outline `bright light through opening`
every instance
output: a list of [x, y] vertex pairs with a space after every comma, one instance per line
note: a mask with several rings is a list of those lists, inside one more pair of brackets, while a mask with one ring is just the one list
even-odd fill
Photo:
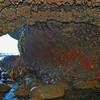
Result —
[[6, 54], [19, 55], [18, 46], [18, 41], [14, 39], [7, 34], [8, 35], [1, 36], [0, 39], [0, 53]]

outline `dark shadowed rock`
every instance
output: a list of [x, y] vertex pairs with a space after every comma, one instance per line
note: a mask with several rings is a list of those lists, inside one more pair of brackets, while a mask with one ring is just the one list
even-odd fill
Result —
[[[61, 79], [65, 79], [70, 81], [74, 81], [71, 83], [76, 86], [86, 81], [88, 77], [88, 80], [97, 79], [99, 72], [95, 73], [95, 71], [98, 71], [100, 63], [99, 61], [100, 57], [100, 43], [99, 45], [100, 39], [99, 41], [100, 35], [100, 31], [99, 26], [93, 24], [82, 22], [64, 22], [48, 21], [46, 22], [36, 22], [35, 24], [31, 25], [30, 24], [28, 28], [25, 32], [23, 40], [22, 53], [24, 61], [24, 63], [26, 63], [28, 67], [32, 67], [36, 72], [36, 75], [41, 75], [39, 76], [38, 77], [44, 79], [42, 80], [47, 80], [48, 78]], [[95, 59], [95, 61], [92, 60]]]
[[14, 65], [15, 60], [19, 59], [19, 56], [15, 56], [11, 55], [13, 56], [7, 56], [3, 59], [0, 61], [0, 67], [4, 70], [6, 71], [12, 69], [12, 68]]

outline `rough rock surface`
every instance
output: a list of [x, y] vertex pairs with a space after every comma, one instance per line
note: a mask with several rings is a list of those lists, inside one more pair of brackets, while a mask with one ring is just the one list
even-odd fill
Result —
[[69, 89], [68, 85], [66, 85], [62, 83], [54, 85], [51, 85], [41, 84], [37, 86], [36, 85], [35, 83], [33, 87], [32, 85], [34, 84], [30, 84], [30, 87], [28, 83], [28, 85], [23, 85], [17, 88], [15, 91], [16, 96], [21, 97], [28, 96], [32, 98], [33, 99], [40, 99], [38, 100], [45, 99], [52, 99], [62, 97], [64, 96], [64, 89], [66, 86], [66, 89]]
[[22, 51], [23, 53], [23, 59], [27, 66], [30, 66], [38, 72], [35, 72], [39, 75], [40, 72], [40, 77], [45, 80], [48, 77], [56, 79], [61, 79], [65, 78], [67, 80], [72, 80], [74, 85], [74, 83], [81, 84], [81, 82], [85, 82], [87, 80], [92, 80], [98, 79], [100, 71], [99, 67], [100, 65], [99, 59], [100, 61], [100, 39], [99, 41], [100, 35], [100, 27], [96, 25], [83, 22], [73, 22], [69, 23], [65, 22], [48, 21], [46, 22], [38, 22], [34, 24], [29, 26], [29, 28], [25, 31], [24, 35]]
[[3, 84], [0, 84], [0, 93], [4, 92], [2, 93], [4, 93], [8, 92], [11, 88], [10, 87]]
[[11, 55], [13, 56], [7, 56], [3, 59], [0, 61], [0, 67], [4, 70], [6, 71], [12, 69], [14, 66], [16, 60], [19, 59], [19, 56], [15, 56]]
[[93, 24], [100, 25], [100, 6], [100, 1], [98, 0], [64, 0], [43, 0], [35, 0], [37, 1], [31, 0], [1, 0], [0, 3], [0, 35], [7, 34], [7, 33], [15, 31], [22, 27], [23, 25], [28, 24], [32, 24], [38, 21], [44, 21], [52, 19], [60, 21], [71, 22], [71, 21], [78, 22], [88, 22]]
[[42, 99], [49, 99], [56, 98], [64, 96], [64, 88], [63, 88], [59, 85], [46, 85], [48, 86], [44, 85], [46, 86], [40, 87], [32, 91], [33, 96], [41, 96]]
[[7, 93], [11, 88], [10, 87], [3, 84], [0, 84], [0, 98], [1, 100], [5, 93]]

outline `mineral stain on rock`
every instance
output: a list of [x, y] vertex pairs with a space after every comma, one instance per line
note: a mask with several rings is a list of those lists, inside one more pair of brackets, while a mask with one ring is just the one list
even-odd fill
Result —
[[[100, 59], [99, 52], [99, 42], [98, 38], [100, 37], [99, 30], [99, 26], [97, 26], [93, 24], [84, 23], [76, 22], [78, 23], [72, 22], [72, 23], [51, 21], [46, 21], [48, 22], [38, 22], [32, 25], [28, 26], [28, 29], [25, 31], [23, 41], [22, 40], [23, 45], [22, 50], [23, 56], [23, 60], [28, 66], [39, 67], [45, 70], [47, 70], [51, 67], [52, 71], [49, 71], [53, 73], [53, 69], [54, 70], [57, 70], [61, 68], [64, 69], [69, 72], [70, 74], [75, 72], [75, 74], [77, 77], [76, 73], [79, 75], [82, 80], [82, 76], [83, 78], [83, 80], [87, 80], [87, 77], [91, 79], [95, 79], [97, 76], [95, 72], [99, 67], [99, 57]], [[35, 63], [36, 61], [37, 65], [32, 65], [34, 61]], [[62, 70], [61, 74], [62, 76], [64, 72]], [[65, 76], [69, 74], [66, 72]], [[81, 75], [78, 74], [79, 72]], [[48, 76], [50, 74], [49, 72]]]

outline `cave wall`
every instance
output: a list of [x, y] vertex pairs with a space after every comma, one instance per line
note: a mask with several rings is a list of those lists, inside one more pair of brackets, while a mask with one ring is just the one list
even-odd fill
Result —
[[[98, 79], [98, 78], [100, 71], [100, 67], [99, 69], [100, 63], [100, 42], [99, 37], [100, 39], [100, 33], [99, 26], [93, 24], [82, 22], [60, 22], [54, 21], [50, 20], [52, 21], [38, 22], [29, 26], [27, 30], [25, 31], [24, 36], [23, 42], [23, 46], [22, 51], [23, 49], [23, 54], [24, 64], [25, 62], [27, 66], [39, 67], [46, 70], [43, 72], [55, 73], [59, 76], [59, 73], [61, 78], [61, 76], [71, 79], [70, 77], [74, 75], [74, 74], [79, 76], [75, 76], [73, 77], [80, 78], [79, 80], [85, 81], [89, 79], [89, 80], [93, 80]], [[54, 70], [57, 69], [57, 70], [61, 67], [63, 70], [62, 72], [57, 71], [57, 72]], [[62, 75], [65, 73], [70, 76], [68, 76]], [[33, 65], [35, 63], [38, 65]]]

